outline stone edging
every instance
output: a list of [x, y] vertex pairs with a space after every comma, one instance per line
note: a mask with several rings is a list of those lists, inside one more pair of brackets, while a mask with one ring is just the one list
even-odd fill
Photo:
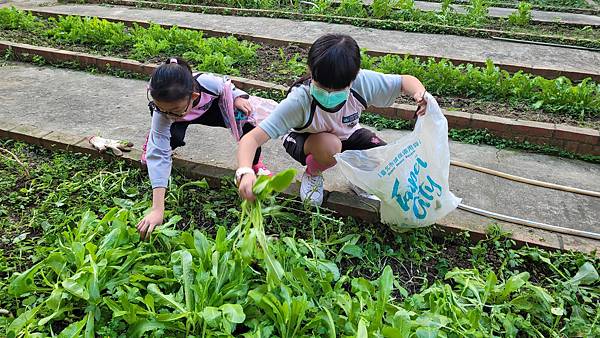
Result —
[[[113, 156], [98, 153], [88, 142], [86, 137], [55, 131], [44, 130], [31, 126], [0, 119], [0, 139], [7, 138], [41, 146], [51, 150], [60, 149], [80, 153], [88, 154], [95, 157], [102, 157], [109, 160], [115, 160]], [[592, 252], [598, 248], [599, 242], [584, 238], [514, 225], [507, 223], [497, 222], [511, 233], [511, 237], [519, 246], [530, 245], [557, 250], [575, 250], [587, 252]], [[326, 191], [324, 207], [332, 210], [342, 216], [350, 216], [374, 223], [378, 222], [379, 218], [377, 203], [352, 194], [335, 191], [330, 192]], [[196, 179], [205, 178], [211, 187], [218, 187], [224, 178], [234, 177], [234, 170], [213, 166], [181, 158], [175, 157], [172, 164], [181, 170], [188, 177]], [[436, 226], [434, 236], [441, 238], [447, 233], [453, 233], [468, 231], [473, 242], [486, 238], [486, 232], [483, 226], [475, 228], [442, 219]], [[131, 165], [140, 167], [139, 159], [141, 151], [135, 148], [130, 152], [126, 152], [122, 158]], [[283, 194], [287, 197], [297, 198], [298, 186], [294, 182], [291, 187]], [[465, 212], [459, 210], [455, 212]]]
[[[462, 129], [466, 128], [475, 129], [487, 129], [492, 134], [497, 136], [520, 141], [527, 141], [534, 144], [549, 144], [569, 151], [587, 155], [600, 155], [600, 131], [596, 130], [549, 123], [530, 121], [522, 121], [499, 117], [455, 111], [444, 111], [449, 128]], [[34, 55], [38, 55], [51, 62], [76, 62], [81, 65], [97, 67], [104, 70], [109, 69], [117, 69], [139, 74], [150, 75], [157, 65], [148, 63], [143, 63], [133, 60], [94, 55], [90, 54], [4, 41], [0, 41], [0, 53], [10, 48], [14, 54], [25, 58]], [[396, 104], [387, 108], [369, 108], [370, 111], [389, 118], [411, 120], [414, 114], [415, 106], [403, 104]], [[234, 77], [230, 77], [237, 87], [244, 89], [250, 88], [254, 89], [286, 91], [287, 87], [263, 81]]]

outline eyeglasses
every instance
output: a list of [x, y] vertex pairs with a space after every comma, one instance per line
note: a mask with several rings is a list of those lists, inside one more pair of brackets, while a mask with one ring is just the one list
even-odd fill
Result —
[[176, 112], [164, 111], [159, 108], [155, 103], [154, 101], [150, 99], [149, 92], [148, 90], [147, 92], [147, 98], [153, 110], [157, 111], [166, 115], [171, 116], [176, 118], [180, 118], [184, 116], [187, 112], [192, 100], [192, 94], [190, 94], [187, 104], [184, 110], [180, 112]]

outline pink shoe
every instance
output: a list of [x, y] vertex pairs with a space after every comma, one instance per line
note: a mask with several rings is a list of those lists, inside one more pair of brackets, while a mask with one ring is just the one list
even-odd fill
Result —
[[262, 158], [261, 158], [258, 163], [252, 166], [252, 168], [257, 176], [269, 176], [269, 177], [273, 176], [273, 174], [266, 166], [262, 161]]
[[142, 153], [140, 157], [140, 161], [144, 166], [147, 165], [146, 156], [146, 155], [148, 140], [150, 132], [148, 132], [146, 136], [146, 138], [145, 142], [142, 146]]

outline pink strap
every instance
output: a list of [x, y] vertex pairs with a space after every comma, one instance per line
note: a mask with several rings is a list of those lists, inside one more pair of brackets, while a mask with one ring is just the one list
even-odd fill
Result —
[[225, 79], [220, 101], [222, 113], [224, 114], [225, 120], [233, 135], [236, 141], [240, 142], [239, 141], [241, 137], [239, 128], [235, 116], [233, 95], [231, 87], [231, 79]]

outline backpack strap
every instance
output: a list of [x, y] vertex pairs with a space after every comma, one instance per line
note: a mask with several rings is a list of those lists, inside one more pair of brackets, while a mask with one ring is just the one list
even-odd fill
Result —
[[307, 122], [303, 126], [298, 128], [293, 128], [296, 130], [301, 130], [306, 128], [312, 124], [314, 117], [317, 105], [317, 104], [316, 100], [312, 100], [311, 98], [311, 104], [309, 118]]
[[203, 86], [202, 86], [198, 80], [198, 77], [203, 74], [199, 73], [194, 76], [194, 80], [195, 80], [198, 87], [200, 91], [211, 95], [214, 96], [218, 97], [219, 95], [207, 89]]
[[351, 87], [350, 91], [353, 96], [363, 105], [364, 109], [367, 109], [367, 103], [365, 99], [357, 92], [353, 89]]

